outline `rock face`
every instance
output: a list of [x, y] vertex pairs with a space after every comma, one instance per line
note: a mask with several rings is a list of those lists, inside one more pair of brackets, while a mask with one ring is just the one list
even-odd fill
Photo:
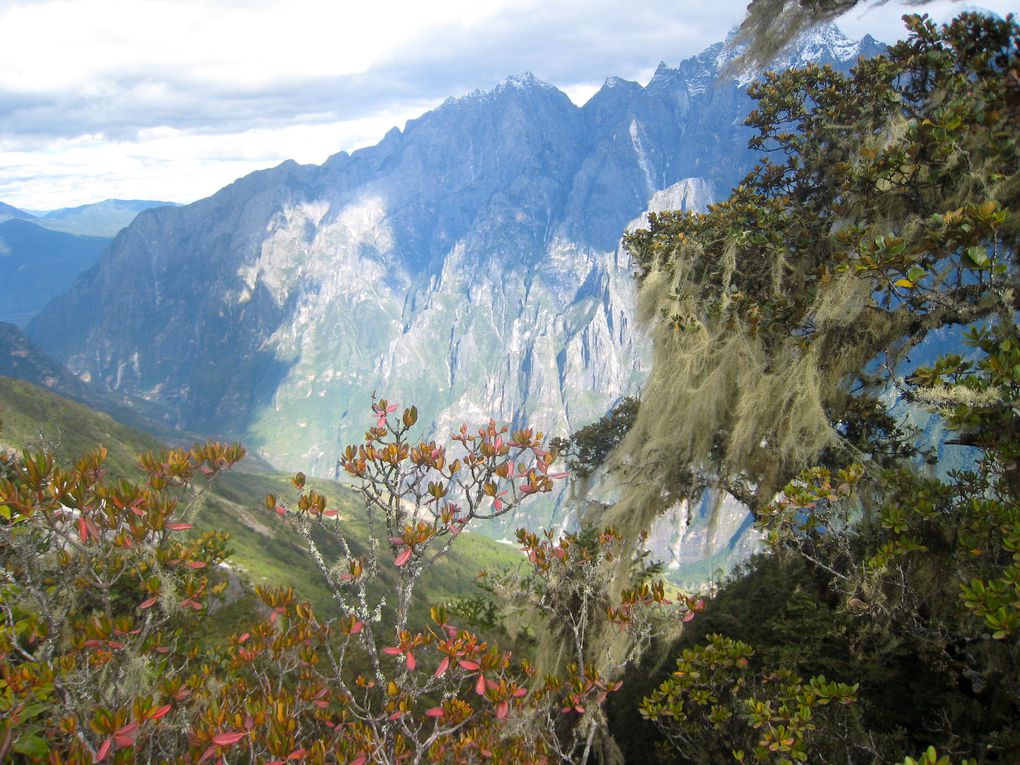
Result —
[[[595, 419], [620, 397], [639, 389], [649, 366], [646, 341], [634, 323], [634, 298], [629, 258], [617, 245], [623, 229], [649, 206], [700, 209], [738, 182], [753, 161], [742, 120], [753, 105], [738, 81], [718, 77], [729, 56], [720, 43], [673, 69], [662, 64], [647, 86], [611, 78], [586, 105], [577, 108], [561, 91], [528, 75], [511, 77], [492, 90], [450, 100], [365, 150], [337, 154], [321, 166], [284, 165], [251, 175], [190, 206], [143, 211], [115, 240], [100, 262], [28, 326], [29, 335], [78, 375], [168, 406], [181, 427], [242, 436], [276, 465], [328, 474], [342, 444], [360, 439], [372, 393], [418, 407], [441, 434], [461, 422], [492, 416], [563, 434]], [[852, 43], [831, 29], [802, 42], [790, 56], [844, 64], [875, 49], [872, 41]]]

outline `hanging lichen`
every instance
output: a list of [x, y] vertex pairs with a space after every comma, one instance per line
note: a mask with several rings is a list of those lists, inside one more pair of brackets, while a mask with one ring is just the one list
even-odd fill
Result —
[[760, 131], [751, 144], [770, 154], [731, 196], [705, 214], [667, 213], [651, 217], [649, 230], [630, 233], [626, 242], [642, 270], [639, 307], [654, 336], [654, 364], [634, 427], [612, 460], [623, 496], [607, 517], [637, 534], [668, 506], [714, 484], [757, 509], [798, 471], [825, 454], [837, 460], [853, 449], [838, 433], [851, 397], [878, 390], [880, 361], [891, 367], [931, 329], [997, 314], [1013, 316], [1018, 155], [1015, 141], [1018, 97], [1016, 25], [968, 15], [942, 32], [920, 17], [909, 22], [913, 38], [844, 77], [826, 66], [769, 75], [751, 90], [760, 106], [747, 120]]

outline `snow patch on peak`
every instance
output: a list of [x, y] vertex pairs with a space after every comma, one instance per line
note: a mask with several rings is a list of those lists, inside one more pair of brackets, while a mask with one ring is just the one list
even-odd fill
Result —
[[504, 79], [496, 86], [495, 91], [504, 90], [510, 88], [521, 90], [526, 90], [534, 88], [538, 88], [548, 90], [557, 90], [554, 86], [543, 81], [530, 72], [511, 75]]
[[[771, 71], [778, 71], [805, 66], [819, 61], [837, 63], [851, 62], [862, 53], [862, 41], [849, 38], [833, 22], [824, 22], [818, 25], [804, 30], [781, 51], [767, 68]], [[735, 59], [745, 53], [747, 49], [746, 44], [733, 44], [740, 29], [734, 28], [727, 36], [725, 45], [721, 47], [715, 56], [715, 65], [717, 70], [722, 70]], [[757, 78], [757, 73], [752, 71], [743, 73], [735, 78], [741, 87], [745, 87]]]

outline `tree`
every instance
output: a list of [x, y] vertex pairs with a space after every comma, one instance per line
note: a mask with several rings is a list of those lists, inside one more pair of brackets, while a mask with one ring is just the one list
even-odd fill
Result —
[[705, 214], [666, 213], [652, 216], [649, 230], [632, 232], [625, 241], [641, 268], [641, 302], [655, 332], [654, 366], [636, 422], [623, 447], [627, 491], [617, 511], [645, 527], [659, 509], [707, 484], [719, 485], [758, 512], [797, 472], [823, 456], [833, 465], [844, 465], [897, 444], [875, 399], [908, 351], [935, 329], [991, 318], [1004, 336], [1015, 336], [1018, 149], [1014, 139], [1020, 98], [1016, 24], [970, 13], [941, 30], [920, 16], [906, 17], [910, 38], [880, 57], [862, 62], [847, 76], [818, 66], [770, 75], [750, 89], [760, 104], [747, 121], [759, 130], [751, 145], [768, 154], [728, 199]]
[[[704, 215], [663, 214], [627, 239], [643, 270], [642, 300], [656, 327], [655, 367], [629, 438], [618, 456], [626, 494], [613, 513], [646, 515], [707, 485], [727, 490], [750, 506], [774, 550], [799, 555], [813, 566], [843, 617], [833, 623], [834, 635], [848, 646], [862, 673], [909, 653], [932, 683], [933, 694], [917, 703], [906, 683], [868, 690], [868, 705], [925, 708], [907, 743], [921, 752], [926, 737], [948, 756], [1008, 762], [1020, 754], [1016, 720], [1020, 683], [1015, 660], [1020, 611], [1016, 549], [1020, 531], [1017, 433], [1020, 374], [1017, 315], [1017, 121], [1020, 104], [1020, 31], [1014, 21], [967, 14], [940, 29], [922, 17], [906, 17], [910, 38], [844, 76], [820, 67], [769, 75], [752, 90], [760, 105], [747, 120], [759, 130], [752, 144], [768, 154], [730, 198]], [[942, 417], [955, 434], [948, 443], [977, 449], [976, 465], [942, 480], [917, 474], [912, 458], [920, 448], [887, 411], [890, 393]], [[906, 355], [934, 331], [960, 326], [970, 353], [949, 353], [902, 377]], [[648, 699], [670, 702], [649, 711], [666, 722], [691, 702], [663, 686]], [[816, 661], [806, 649], [793, 663]], [[939, 760], [931, 748], [921, 761]]]

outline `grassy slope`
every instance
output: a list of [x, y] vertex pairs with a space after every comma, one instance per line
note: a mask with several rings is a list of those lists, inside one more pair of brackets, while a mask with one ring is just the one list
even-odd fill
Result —
[[[249, 583], [290, 586], [327, 618], [336, 613], [321, 577], [298, 535], [265, 507], [263, 499], [270, 492], [285, 500], [295, 494], [287, 475], [245, 472], [242, 468], [219, 478], [204, 496], [196, 521], [197, 528], [225, 530], [231, 535], [232, 563]], [[108, 449], [108, 466], [113, 476], [137, 477], [135, 454], [161, 448], [153, 437], [120, 425], [109, 417], [26, 382], [0, 377], [0, 422], [0, 444], [20, 449], [48, 444], [61, 463], [101, 445]], [[480, 569], [494, 570], [521, 560], [513, 549], [477, 534], [467, 533], [460, 538], [452, 553], [421, 580], [415, 617], [424, 621], [430, 605], [476, 592], [475, 576]], [[339, 511], [339, 519], [352, 546], [366, 538], [366, 515], [355, 493], [348, 487], [335, 482], [311, 481], [312, 487], [329, 498], [329, 506]], [[223, 616], [240, 623], [244, 616], [227, 609]]]

